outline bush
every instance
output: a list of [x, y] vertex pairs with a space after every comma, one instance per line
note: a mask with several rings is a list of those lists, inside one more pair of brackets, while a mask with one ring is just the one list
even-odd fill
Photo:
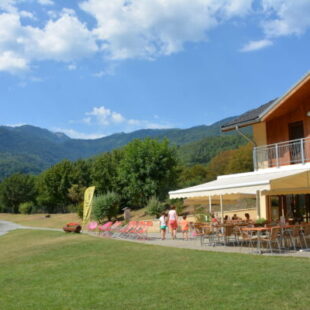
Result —
[[106, 216], [110, 221], [112, 217], [116, 217], [118, 213], [119, 209], [120, 201], [120, 197], [114, 192], [108, 192], [108, 193], [94, 197], [93, 204], [93, 210], [92, 214], [93, 218], [99, 222], [101, 222]]
[[161, 213], [165, 210], [165, 206], [155, 197], [151, 197], [148, 202], [147, 207], [147, 214], [154, 216], [159, 217]]
[[19, 212], [22, 214], [31, 214], [33, 209], [34, 209], [33, 203], [31, 202], [24, 202], [26, 203], [21, 203], [19, 206]]

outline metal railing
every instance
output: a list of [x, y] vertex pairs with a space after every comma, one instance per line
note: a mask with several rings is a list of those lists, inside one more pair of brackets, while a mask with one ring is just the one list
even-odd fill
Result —
[[278, 167], [286, 165], [298, 164], [303, 163], [310, 162], [310, 138], [302, 138], [304, 139], [299, 139], [282, 142], [263, 146], [255, 147], [253, 150], [253, 161], [255, 170], [266, 168], [274, 167]]

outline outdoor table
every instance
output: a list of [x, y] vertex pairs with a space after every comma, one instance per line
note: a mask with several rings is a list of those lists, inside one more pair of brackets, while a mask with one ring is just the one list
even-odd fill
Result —
[[274, 227], [241, 227], [242, 232], [243, 231], [247, 231], [256, 232], [257, 234], [257, 252], [260, 254], [262, 254], [261, 247], [261, 242], [260, 237], [262, 232], [265, 231], [272, 231], [270, 230]]

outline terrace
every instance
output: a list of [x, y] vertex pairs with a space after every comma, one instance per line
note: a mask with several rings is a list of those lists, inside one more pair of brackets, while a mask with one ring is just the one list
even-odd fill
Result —
[[253, 157], [254, 169], [256, 170], [274, 167], [278, 167], [290, 165], [295, 164], [304, 164], [310, 161], [310, 138], [301, 138], [303, 139], [298, 139], [277, 143], [262, 146], [254, 147], [253, 152]]

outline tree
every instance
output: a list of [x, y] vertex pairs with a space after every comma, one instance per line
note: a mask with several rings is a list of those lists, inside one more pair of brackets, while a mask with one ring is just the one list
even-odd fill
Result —
[[213, 158], [207, 167], [208, 173], [208, 179], [210, 180], [214, 179], [219, 175], [238, 173], [245, 172], [253, 170], [252, 151], [253, 147], [249, 144], [246, 145], [234, 150], [225, 151], [219, 154]]
[[247, 144], [247, 145], [239, 147], [237, 150], [235, 150], [231, 158], [228, 163], [226, 171], [226, 173], [239, 173], [244, 172], [253, 171], [253, 155], [252, 157], [253, 151], [253, 147], [251, 144]]
[[109, 221], [113, 218], [111, 217], [116, 217], [118, 213], [119, 209], [120, 201], [120, 197], [114, 192], [108, 192], [105, 194], [94, 197], [93, 202], [93, 209], [92, 214], [95, 219], [100, 222], [106, 217], [107, 217]]
[[201, 165], [194, 165], [196, 166], [188, 167], [181, 167], [178, 180], [178, 188], [182, 188], [192, 186], [203, 183], [203, 182], [207, 182], [207, 176], [208, 170], [205, 166]]
[[70, 161], [64, 160], [44, 172], [39, 176], [37, 185], [39, 194], [38, 197], [38, 201], [47, 212], [52, 213], [61, 211], [62, 212], [67, 212], [66, 206], [71, 202], [68, 196], [68, 191], [71, 186], [71, 181], [72, 165]]
[[71, 164], [71, 170], [70, 179], [72, 183], [72, 184], [76, 184], [80, 186], [81, 187], [87, 187], [91, 185], [91, 161], [89, 160], [79, 160], [72, 163]]
[[3, 207], [3, 211], [5, 212], [18, 213], [20, 204], [26, 202], [34, 202], [36, 198], [37, 193], [35, 185], [35, 177], [33, 176], [22, 174], [15, 174], [3, 180], [0, 187], [0, 197]]
[[123, 150], [115, 150], [114, 151], [105, 153], [95, 158], [92, 163], [91, 172], [92, 182], [96, 189], [97, 193], [106, 193], [113, 190], [117, 191], [117, 181], [118, 167], [123, 155]]
[[167, 139], [161, 142], [149, 138], [144, 140], [134, 140], [125, 147], [123, 157], [119, 164], [118, 171], [119, 182], [121, 187], [121, 193], [128, 203], [133, 208], [140, 208], [144, 207], [152, 196], [155, 196], [162, 200], [166, 197], [169, 189], [173, 189], [175, 187], [177, 179], [177, 157], [175, 148], [169, 146]]
[[226, 174], [228, 162], [229, 162], [234, 152], [234, 150], [229, 150], [227, 151], [221, 152], [221, 153], [214, 157], [208, 165], [207, 167], [208, 173], [208, 181], [216, 179], [217, 176]]

